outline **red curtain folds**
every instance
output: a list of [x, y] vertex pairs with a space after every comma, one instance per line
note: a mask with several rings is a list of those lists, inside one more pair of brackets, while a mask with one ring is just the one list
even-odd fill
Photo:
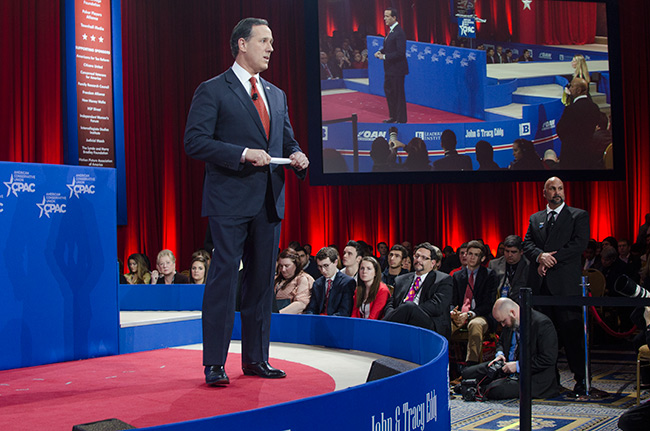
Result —
[[23, 162], [33, 162], [59, 164], [63, 162], [62, 101], [60, 31], [60, 2], [56, 0], [0, 0], [0, 160]]
[[[185, 119], [194, 89], [202, 81], [222, 72], [233, 63], [227, 44], [231, 29], [242, 16], [268, 17], [276, 42], [270, 69], [263, 76], [286, 90], [296, 137], [307, 152], [305, 81], [301, 73], [304, 67], [303, 0], [285, 0], [279, 8], [276, 1], [246, 0], [228, 3], [205, 0], [177, 1], [124, 0], [122, 4], [128, 205], [128, 225], [119, 229], [119, 258], [124, 259], [131, 253], [142, 250], [153, 260], [160, 249], [169, 247], [178, 255], [180, 269], [188, 268], [190, 254], [203, 243], [205, 221], [200, 216], [203, 164], [185, 157], [183, 143]], [[541, 183], [442, 184], [314, 187], [289, 175], [287, 182], [287, 209], [280, 246], [294, 240], [311, 244], [315, 250], [330, 243], [342, 244], [351, 238], [363, 239], [370, 243], [429, 240], [438, 245], [458, 245], [465, 240], [481, 237], [494, 247], [505, 235], [525, 232], [530, 214], [542, 207]], [[60, 45], [58, 40], [60, 24], [59, 2], [0, 0], [0, 74], [0, 128], [3, 140], [0, 151], [3, 160], [60, 163], [62, 150], [61, 137]], [[620, 1], [625, 117], [625, 144], [627, 148], [627, 180], [619, 182], [574, 182], [567, 185], [568, 203], [591, 212], [591, 235], [599, 240], [608, 235], [631, 238], [645, 213], [650, 212], [650, 158], [649, 97], [650, 31], [645, 24], [650, 17], [650, 5], [642, 0]], [[419, 18], [425, 13], [424, 1], [411, 1]], [[419, 35], [427, 34], [417, 19]]]

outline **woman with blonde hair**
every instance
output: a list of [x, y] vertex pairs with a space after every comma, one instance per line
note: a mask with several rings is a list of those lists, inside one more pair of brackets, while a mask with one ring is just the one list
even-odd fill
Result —
[[168, 250], [163, 250], [158, 253], [156, 264], [157, 262], [157, 270], [152, 271], [151, 280], [151, 284], [188, 284], [189, 280], [187, 276], [181, 274], [176, 271], [176, 260], [172, 251]]
[[575, 69], [571, 79], [564, 88], [564, 92], [562, 96], [562, 100], [563, 104], [567, 106], [572, 103], [572, 97], [569, 90], [570, 84], [573, 79], [578, 78], [584, 79], [587, 83], [588, 86], [590, 82], [590, 76], [587, 65], [586, 60], [584, 56], [580, 54], [576, 54], [573, 58], [571, 62], [571, 66]]

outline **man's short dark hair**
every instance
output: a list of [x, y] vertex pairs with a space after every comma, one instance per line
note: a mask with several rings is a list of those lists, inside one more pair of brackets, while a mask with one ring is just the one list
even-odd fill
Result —
[[486, 254], [486, 249], [485, 247], [480, 241], [476, 240], [472, 240], [467, 244], [467, 248], [468, 250], [471, 248], [475, 248], [479, 249], [481, 253], [479, 257], [480, 258], [485, 256]]
[[362, 243], [352, 240], [350, 240], [346, 245], [346, 247], [350, 246], [355, 248], [357, 255], [357, 257], [363, 257], [366, 255], [365, 251], [366, 249]]
[[331, 247], [324, 247], [318, 251], [315, 257], [316, 261], [321, 261], [326, 259], [329, 258], [331, 262], [334, 262], [338, 260], [339, 256], [338, 252], [335, 248]]
[[442, 258], [442, 253], [439, 248], [433, 245], [428, 242], [424, 242], [417, 245], [414, 249], [415, 250], [422, 248], [429, 250], [431, 255], [431, 259], [437, 261], [435, 262], [440, 262]]
[[394, 251], [395, 250], [399, 251], [402, 255], [402, 259], [405, 259], [408, 255], [409, 254], [407, 249], [403, 246], [400, 244], [396, 244], [391, 247], [390, 251]]
[[385, 9], [385, 10], [389, 11], [391, 15], [392, 16], [396, 18], [398, 17], [398, 13], [396, 8], [390, 7]]
[[256, 18], [252, 18], [248, 17], [241, 20], [234, 28], [231, 34], [230, 43], [231, 51], [234, 58], [236, 58], [239, 52], [238, 40], [243, 37], [246, 41], [250, 40], [252, 33], [252, 29], [254, 26], [263, 25], [267, 26], [269, 25], [267, 20]]
[[484, 140], [481, 140], [476, 143], [475, 149], [476, 153], [476, 157], [478, 161], [484, 161], [482, 160], [488, 161], [493, 160], [493, 148], [491, 144]]
[[300, 251], [305, 252], [306, 255], [307, 253], [304, 247], [303, 246], [299, 246], [295, 248], [292, 249], [297, 253], [302, 252]]
[[505, 248], [515, 247], [519, 250], [523, 250], [523, 241], [521, 237], [517, 235], [510, 235], [505, 238], [505, 239], [503, 243]]
[[456, 147], [457, 143], [457, 139], [455, 134], [452, 130], [448, 129], [447, 129], [442, 132], [441, 139], [441, 147], [446, 150], [454, 150]]

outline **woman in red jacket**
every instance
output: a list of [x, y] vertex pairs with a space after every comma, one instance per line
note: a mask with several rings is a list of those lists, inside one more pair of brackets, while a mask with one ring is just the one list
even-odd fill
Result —
[[387, 286], [381, 280], [381, 270], [378, 261], [373, 257], [367, 256], [362, 259], [359, 270], [357, 287], [354, 296], [354, 306], [351, 317], [356, 317], [372, 319], [382, 319], [385, 306], [390, 296], [390, 292]]

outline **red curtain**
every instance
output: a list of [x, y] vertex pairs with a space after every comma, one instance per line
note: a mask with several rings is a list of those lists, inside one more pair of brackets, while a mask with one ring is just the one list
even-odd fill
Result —
[[[276, 43], [270, 69], [263, 76], [286, 90], [296, 137], [307, 152], [307, 122], [304, 71], [303, 0], [286, 0], [282, 3], [257, 0], [242, 0], [230, 3], [199, 0], [179, 2], [175, 0], [124, 0], [122, 5], [128, 209], [128, 225], [118, 230], [119, 257], [124, 260], [131, 252], [144, 251], [153, 260], [160, 249], [171, 248], [178, 257], [181, 269], [188, 267], [190, 254], [203, 243], [205, 222], [200, 216], [203, 164], [185, 157], [183, 143], [185, 119], [195, 86], [229, 67], [234, 62], [227, 46], [231, 29], [242, 16], [260, 16], [269, 19]], [[543, 206], [540, 183], [442, 184], [316, 187], [289, 174], [287, 182], [287, 209], [280, 246], [294, 240], [312, 244], [314, 250], [331, 243], [342, 244], [351, 238], [363, 239], [370, 243], [429, 240], [438, 245], [455, 245], [478, 236], [494, 247], [508, 233], [524, 234], [529, 215]], [[0, 79], [1, 160], [60, 163], [62, 151], [61, 126], [62, 122], [60, 31], [59, 2], [27, 0], [0, 0]], [[627, 179], [620, 182], [574, 182], [567, 185], [568, 203], [591, 212], [591, 235], [599, 240], [609, 235], [632, 238], [645, 213], [650, 212], [650, 158], [649, 97], [650, 31], [645, 24], [650, 17], [650, 4], [642, 0], [629, 0], [620, 2], [622, 45], [622, 56]], [[406, 21], [409, 9], [422, 17], [424, 1], [412, 1], [413, 8], [401, 10]], [[418, 27], [420, 37], [427, 32]]]
[[63, 162], [62, 102], [61, 79], [60, 4], [58, 0], [0, 0], [0, 86], [0, 160], [23, 162], [34, 162], [58, 164]]

